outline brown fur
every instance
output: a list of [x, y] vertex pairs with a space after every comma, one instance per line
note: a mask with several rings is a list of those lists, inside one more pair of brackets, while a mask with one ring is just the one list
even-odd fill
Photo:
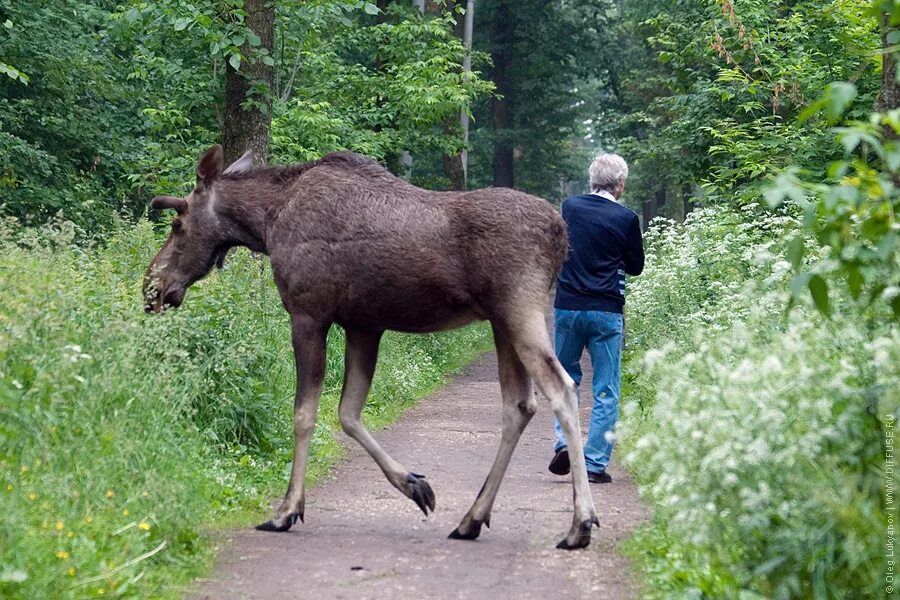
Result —
[[[153, 207], [179, 210], [172, 233], [149, 267], [144, 281], [148, 312], [181, 304], [188, 287], [208, 272], [230, 247], [241, 245], [268, 254], [284, 306], [291, 315], [298, 372], [295, 462], [288, 493], [274, 519], [261, 528], [284, 530], [303, 514], [303, 479], [307, 448], [324, 372], [325, 333], [333, 322], [347, 329], [346, 375], [340, 416], [345, 429], [369, 451], [392, 482], [426, 511], [435, 507], [431, 488], [389, 457], [358, 421], [374, 368], [378, 342], [383, 331], [426, 332], [454, 328], [478, 319], [491, 320], [502, 356], [501, 371], [511, 414], [523, 416], [504, 418], [504, 444], [482, 494], [455, 534], [459, 537], [474, 537], [486, 519], [513, 447], [535, 407], [523, 390], [531, 390], [529, 374], [541, 385], [559, 415], [574, 407], [574, 387], [552, 354], [542, 316], [547, 293], [567, 254], [565, 222], [546, 201], [511, 189], [487, 189], [461, 193], [425, 191], [399, 179], [372, 160], [344, 151], [307, 164], [251, 169], [243, 158], [223, 172], [221, 147], [216, 146], [203, 156], [197, 166], [197, 186], [183, 202], [171, 197], [154, 198]], [[595, 520], [592, 501], [579, 500], [579, 477], [576, 473], [576, 521], [566, 546], [585, 545], [584, 523]], [[580, 451], [580, 432], [569, 448]]]

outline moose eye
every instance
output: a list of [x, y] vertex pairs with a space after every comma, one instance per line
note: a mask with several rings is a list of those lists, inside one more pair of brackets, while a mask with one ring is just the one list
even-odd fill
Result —
[[171, 226], [173, 230], [173, 231], [177, 231], [181, 230], [182, 226], [180, 219], [176, 219], [172, 221]]

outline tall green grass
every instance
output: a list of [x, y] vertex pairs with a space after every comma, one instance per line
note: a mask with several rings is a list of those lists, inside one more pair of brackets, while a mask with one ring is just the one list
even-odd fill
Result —
[[[151, 318], [141, 312], [140, 279], [160, 240], [149, 222], [130, 228], [123, 227], [96, 248], [73, 243], [73, 232], [64, 225], [38, 232], [7, 224], [0, 226], [0, 516], [0, 596], [7, 598], [76, 598], [117, 595], [132, 597], [176, 596], [186, 582], [205, 568], [211, 553], [205, 531], [223, 523], [243, 523], [264, 517], [270, 497], [283, 491], [291, 458], [294, 373], [289, 324], [265, 261], [234, 251], [225, 269], [194, 285], [182, 309]], [[422, 336], [386, 335], [366, 417], [374, 427], [388, 423], [419, 396], [439, 384], [444, 374], [458, 368], [488, 346], [490, 334], [483, 325], [443, 334]], [[312, 444], [310, 480], [321, 475], [339, 451], [331, 433], [337, 429], [336, 406], [342, 372], [343, 331], [335, 327], [330, 334], [325, 392]]]

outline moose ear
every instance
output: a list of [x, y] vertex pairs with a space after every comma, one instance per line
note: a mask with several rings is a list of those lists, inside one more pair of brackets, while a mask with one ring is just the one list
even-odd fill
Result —
[[222, 145], [216, 144], [209, 149], [200, 159], [196, 168], [197, 183], [206, 186], [211, 185], [213, 181], [222, 174], [224, 167], [224, 155]]
[[182, 198], [171, 196], [157, 196], [152, 199], [150, 204], [151, 208], [158, 210], [169, 209], [175, 209], [177, 213], [181, 214], [184, 213], [187, 208], [187, 202]]
[[242, 156], [225, 169], [224, 174], [236, 174], [248, 171], [253, 167], [253, 150], [247, 150]]

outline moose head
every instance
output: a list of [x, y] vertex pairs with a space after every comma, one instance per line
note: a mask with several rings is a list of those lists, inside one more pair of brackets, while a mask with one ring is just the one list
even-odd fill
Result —
[[150, 264], [144, 276], [143, 293], [146, 312], [157, 313], [167, 306], [178, 307], [183, 301], [188, 287], [208, 274], [214, 265], [222, 267], [225, 256], [235, 242], [228, 234], [229, 226], [216, 211], [216, 183], [222, 174], [245, 172], [252, 166], [253, 156], [250, 150], [225, 170], [223, 147], [215, 144], [198, 161], [196, 169], [196, 185], [187, 197], [159, 196], [152, 199], [150, 206], [156, 210], [173, 209], [178, 213], [172, 222], [169, 236]]

